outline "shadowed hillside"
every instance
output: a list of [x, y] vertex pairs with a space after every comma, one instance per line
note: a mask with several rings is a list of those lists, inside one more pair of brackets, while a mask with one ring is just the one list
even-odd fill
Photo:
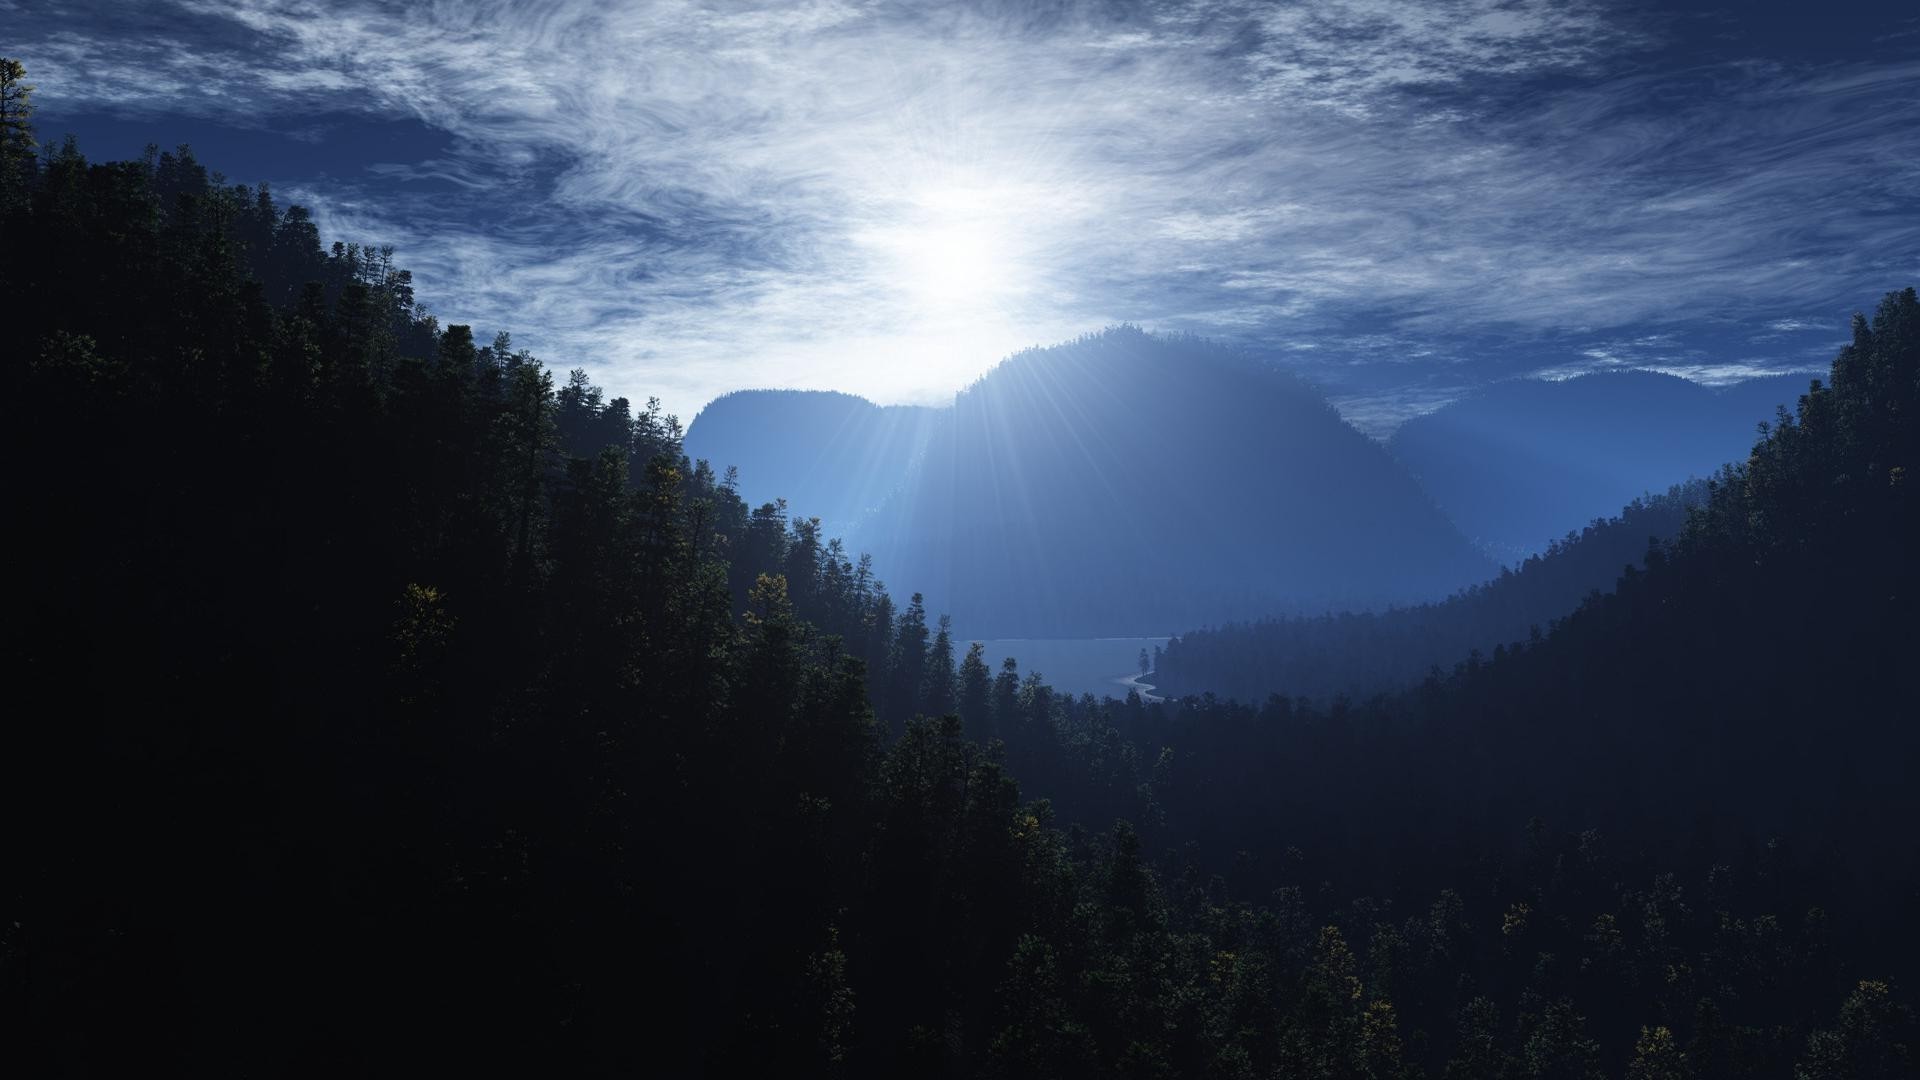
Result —
[[1169, 641], [1156, 666], [1154, 684], [1168, 695], [1208, 693], [1257, 702], [1274, 693], [1323, 700], [1342, 694], [1357, 698], [1414, 684], [1435, 668], [1446, 670], [1474, 653], [1491, 654], [1496, 648], [1535, 638], [1597, 591], [1610, 591], [1625, 568], [1639, 566], [1650, 547], [1669, 541], [1685, 526], [1690, 509], [1705, 502], [1708, 485], [1700, 480], [1653, 498], [1634, 501], [1613, 518], [1594, 522], [1495, 578], [1439, 602], [1375, 613], [1351, 613], [1262, 620], [1189, 632]]
[[1778, 405], [1790, 403], [1806, 388], [1804, 375], [1764, 379], [1717, 391], [1679, 377], [1644, 371], [1588, 375], [1563, 381], [1511, 380], [1404, 424], [1388, 445], [1465, 534], [1498, 560], [1511, 563], [1541, 551], [1552, 541], [1643, 496], [1692, 477], [1701, 477], [1746, 453], [1759, 422], [1772, 419]]
[[[1326, 710], [1275, 698], [1259, 709], [1188, 698], [1179, 717], [1143, 739], [1186, 742], [1195, 767], [1184, 780], [1203, 821], [1219, 821], [1217, 853], [1277, 850], [1279, 838], [1318, 832], [1314, 845], [1372, 862], [1382, 881], [1404, 880], [1418, 860], [1470, 858], [1528, 816], [1565, 831], [1561, 856], [1530, 839], [1530, 855], [1556, 882], [1532, 902], [1538, 907], [1607, 861], [1603, 836], [1630, 858], [1712, 870], [1694, 904], [1718, 912], [1722, 933], [1735, 932], [1732, 892], [1748, 889], [1747, 904], [1789, 905], [1782, 868], [1798, 863], [1830, 895], [1803, 925], [1869, 947], [1883, 971], [1909, 971], [1920, 952], [1909, 922], [1920, 891], [1920, 853], [1910, 824], [1920, 811], [1911, 777], [1920, 747], [1920, 686], [1912, 676], [1919, 583], [1911, 553], [1920, 520], [1910, 464], [1920, 457], [1920, 300], [1911, 288], [1886, 295], [1820, 380], [1734, 464], [1717, 472], [1680, 533], [1540, 637], [1469, 660], [1407, 692]], [[1724, 976], [1648, 965], [1628, 985], [1700, 980], [1679, 1002], [1726, 1001]], [[1614, 1011], [1601, 956], [1564, 985], [1586, 988], [1599, 1026]], [[1579, 927], [1594, 927], [1592, 909], [1533, 939], [1542, 954], [1579, 949]], [[1730, 1052], [1730, 1043], [1694, 1011], [1695, 1054]], [[1909, 1076], [1911, 1071], [1849, 1066], [1799, 1076]], [[1757, 1048], [1776, 1036], [1755, 1028], [1737, 1035]]]

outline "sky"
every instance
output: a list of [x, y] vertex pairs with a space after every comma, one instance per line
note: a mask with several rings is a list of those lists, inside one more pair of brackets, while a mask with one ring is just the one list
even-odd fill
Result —
[[583, 367], [612, 394], [658, 398], [684, 418], [726, 391], [763, 386], [847, 390], [883, 403], [940, 404], [1007, 354], [1123, 322], [1230, 341], [1321, 383], [1354, 423], [1375, 434], [1491, 380], [1642, 366], [1720, 385], [1756, 375], [1822, 371], [1845, 338], [1849, 314], [1920, 278], [1920, 12], [1903, 3], [1673, 5], [1565, 0], [1327, 0], [1309, 3], [518, 2], [514, 0], [0, 0], [0, 51], [27, 64], [43, 142], [71, 132], [96, 160], [187, 142], [207, 165], [311, 208], [328, 239], [391, 244], [440, 320], [505, 331], [556, 368]]

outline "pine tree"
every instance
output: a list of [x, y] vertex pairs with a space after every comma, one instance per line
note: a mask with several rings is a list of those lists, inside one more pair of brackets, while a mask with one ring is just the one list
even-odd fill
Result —
[[1692, 1075], [1687, 1066], [1686, 1054], [1680, 1049], [1671, 1030], [1663, 1025], [1650, 1028], [1642, 1028], [1627, 1074], [1627, 1080], [1687, 1080]]
[[908, 718], [925, 712], [920, 695], [926, 679], [929, 637], [924, 601], [921, 594], [913, 593], [907, 608], [898, 618], [889, 663], [889, 683], [886, 704], [890, 721], [897, 730]]
[[922, 707], [928, 715], [941, 716], [956, 713], [955, 674], [950, 616], [943, 614], [938, 619], [937, 630], [927, 657], [923, 688], [921, 694]]
[[25, 187], [35, 165], [36, 141], [31, 123], [34, 107], [32, 100], [33, 86], [25, 82], [26, 70], [17, 59], [0, 57], [0, 210], [24, 199]]
[[984, 659], [984, 644], [976, 641], [970, 644], [959, 670], [956, 708], [970, 737], [982, 742], [988, 742], [996, 737], [991, 701], [992, 676]]

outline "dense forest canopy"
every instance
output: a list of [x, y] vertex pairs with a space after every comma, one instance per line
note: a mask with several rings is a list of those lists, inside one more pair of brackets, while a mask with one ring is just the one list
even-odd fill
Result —
[[[22, 68], [0, 63], [0, 333], [20, 384], [9, 398], [21, 514], [21, 697], [0, 745], [0, 976], [11, 1054], [32, 1075], [522, 1072], [724, 1075], [1448, 1078], [1907, 1077], [1915, 1070], [1916, 885], [1915, 454], [1920, 422], [1920, 298], [1889, 293], [1816, 385], [1641, 566], [1535, 640], [1363, 704], [1066, 698], [1012, 664], [993, 670], [917, 595], [882, 588], [865, 559], [687, 457], [676, 420], [549, 369], [510, 339], [434, 321], [383, 247], [323, 242], [307, 213], [208, 171], [186, 148], [119, 163], [34, 145]], [[1319, 405], [1251, 393], [1235, 424], [1286, 400], [1309, 432]], [[1123, 477], [1162, 493], [1192, 476], [1176, 469]]]

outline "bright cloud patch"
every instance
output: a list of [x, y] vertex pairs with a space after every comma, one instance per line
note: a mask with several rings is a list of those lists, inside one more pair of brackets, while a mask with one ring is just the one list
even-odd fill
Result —
[[[412, 123], [447, 135], [443, 146], [267, 179], [311, 204], [330, 233], [394, 242], [443, 318], [506, 326], [556, 364], [583, 364], [617, 393], [658, 393], [682, 413], [742, 385], [833, 387], [889, 400], [937, 401], [1010, 350], [1122, 321], [1231, 338], [1289, 359], [1378, 415], [1399, 415], [1449, 388], [1525, 368], [1580, 370], [1649, 360], [1705, 374], [1805, 364], [1753, 335], [1843, 327], [1845, 308], [1913, 279], [1920, 218], [1898, 210], [1920, 195], [1920, 65], [1880, 52], [1827, 63], [1665, 54], [1684, 25], [1584, 2], [1457, 0], [1417, 5], [1355, 0], [1299, 5], [1066, 5], [1041, 16], [1032, 5], [586, 3], [399, 4], [292, 0], [159, 0], [8, 14], [47, 107], [78, 115], [147, 115], [163, 141], [172, 116], [351, 140], [355, 120]], [[1676, 332], [1685, 355], [1605, 353], [1609, 340]]]

